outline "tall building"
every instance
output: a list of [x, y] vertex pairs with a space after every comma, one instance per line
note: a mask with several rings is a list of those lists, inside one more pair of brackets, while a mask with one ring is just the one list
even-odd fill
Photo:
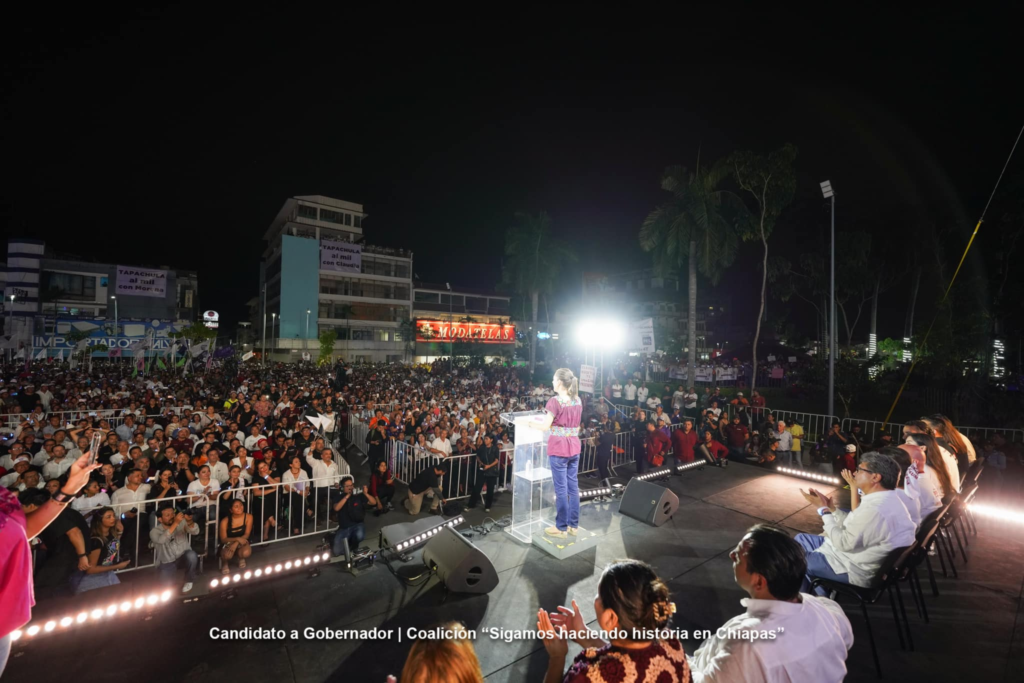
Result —
[[336, 331], [335, 356], [354, 362], [402, 361], [409, 355], [413, 341], [412, 328], [413, 254], [408, 251], [374, 246], [366, 242], [362, 226], [367, 216], [360, 204], [317, 195], [288, 198], [263, 236], [267, 242], [261, 269], [260, 294], [251, 310], [256, 349], [261, 347], [265, 329], [267, 357], [279, 361], [296, 361], [307, 351], [314, 360], [319, 354], [319, 334], [332, 329]]
[[13, 239], [8, 242], [7, 262], [0, 267], [0, 279], [4, 292], [3, 324], [6, 335], [13, 335], [18, 344], [32, 349], [51, 348], [51, 353], [74, 346], [64, 336], [72, 331], [90, 332], [98, 343], [125, 348], [152, 328], [158, 337], [166, 337], [169, 332], [195, 320], [199, 311], [198, 277], [194, 271], [177, 270], [166, 266], [117, 265], [87, 260], [78, 256], [58, 252], [40, 240]]

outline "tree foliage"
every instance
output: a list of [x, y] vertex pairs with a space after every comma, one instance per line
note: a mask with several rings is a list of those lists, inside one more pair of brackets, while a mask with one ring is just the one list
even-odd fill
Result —
[[332, 362], [334, 347], [337, 337], [337, 333], [335, 329], [331, 329], [321, 333], [319, 337], [319, 343], [320, 347], [317, 362], [318, 366], [328, 365]]

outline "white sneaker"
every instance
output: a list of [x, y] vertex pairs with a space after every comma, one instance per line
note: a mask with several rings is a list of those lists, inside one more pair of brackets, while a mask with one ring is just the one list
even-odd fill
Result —
[[484, 511], [485, 513], [489, 513], [491, 511], [490, 508], [485, 508]]
[[181, 591], [184, 595], [184, 593], [188, 593], [192, 590], [193, 586], [193, 582], [186, 582], [183, 586]]

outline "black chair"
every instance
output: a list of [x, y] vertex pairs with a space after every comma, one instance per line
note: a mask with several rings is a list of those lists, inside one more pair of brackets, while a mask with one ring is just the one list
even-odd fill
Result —
[[967, 529], [976, 536], [978, 532], [975, 518], [970, 506], [977, 494], [980, 488], [978, 484], [974, 483], [969, 489], [966, 484], [961, 494], [962, 503], [964, 510], [962, 520], [965, 528], [964, 537], [967, 542]]
[[981, 475], [982, 470], [984, 467], [984, 459], [976, 459], [974, 463], [971, 464], [962, 479], [962, 487], [965, 488], [977, 483]]
[[[965, 507], [961, 498], [958, 494], [950, 503], [947, 514], [943, 518], [940, 528], [948, 535], [947, 539], [952, 548], [952, 541], [949, 539], [955, 539], [961, 555], [965, 564], [968, 560], [961, 535], [962, 517], [964, 513]], [[950, 560], [952, 565], [954, 555], [951, 555]], [[956, 576], [955, 570], [953, 575]]]
[[[929, 575], [934, 595], [938, 595], [937, 586], [930, 566], [929, 555], [929, 549], [933, 544], [939, 529], [940, 517], [933, 513], [921, 524], [916, 537], [915, 551], [904, 566], [898, 580], [907, 581], [919, 615], [926, 623], [930, 621], [917, 569], [922, 562], [928, 563]], [[908, 640], [910, 638], [908, 623]], [[912, 640], [910, 649], [913, 650]], [[935, 512], [940, 513], [941, 509]]]
[[928, 553], [925, 558], [926, 563], [929, 573], [929, 578], [934, 596], [938, 597], [939, 593], [930, 559], [930, 551], [934, 548], [944, 577], [950, 576], [946, 564], [947, 558], [954, 578], [958, 578], [957, 570], [953, 564], [952, 545], [949, 539], [942, 530], [942, 522], [949, 511], [953, 501], [949, 501], [922, 521], [921, 528], [928, 526], [933, 521], [938, 523], [938, 532], [932, 535], [930, 543], [923, 549]]
[[[904, 567], [909, 561], [917, 546], [916, 542], [911, 546], [895, 549], [889, 553], [870, 587], [861, 587], [824, 578], [814, 578], [811, 583], [812, 590], [820, 587], [829, 591], [831, 599], [836, 599], [837, 595], [844, 595], [852, 597], [860, 604], [865, 620], [878, 677], [883, 677], [873, 632], [871, 626], [867, 605], [876, 603], [884, 593], [888, 595], [902, 650], [908, 647], [904, 637], [904, 628], [901, 624], [900, 611], [906, 620], [906, 615], [899, 586], [899, 579]], [[908, 638], [910, 634], [908, 626], [906, 631]], [[897, 608], [897, 599], [899, 603], [899, 612]]]

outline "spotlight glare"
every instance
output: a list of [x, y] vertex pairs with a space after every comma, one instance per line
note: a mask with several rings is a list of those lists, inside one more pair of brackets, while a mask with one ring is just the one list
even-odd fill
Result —
[[148, 596], [146, 600], [147, 605], [151, 606], [156, 604], [159, 600], [159, 596], [155, 594], [151, 594], [153, 595]]
[[91, 617], [95, 620], [97, 620], [102, 617], [104, 613], [102, 609], [96, 608], [98, 609], [94, 609], [91, 613]]
[[252, 572], [250, 571], [246, 571], [243, 576], [243, 578], [247, 580], [251, 578], [252, 574]]
[[328, 561], [330, 557], [329, 554], [330, 553], [325, 552], [322, 556], [323, 561]]
[[82, 612], [78, 614], [76, 618], [76, 622], [80, 624], [85, 622], [88, 618], [88, 613], [86, 612]]
[[240, 574], [237, 574], [233, 575], [232, 580], [234, 583], [238, 583], [241, 579], [241, 575]]
[[70, 626], [74, 621], [73, 617], [66, 616], [60, 620], [60, 626], [63, 628]]
[[285, 564], [285, 568], [286, 570], [290, 570], [292, 567], [292, 563], [291, 561], [287, 561]]
[[254, 577], [257, 578], [261, 577], [263, 573], [263, 569], [256, 569], [254, 573]]
[[211, 588], [217, 588], [219, 584], [219, 580], [217, 579], [213, 579], [210, 584]]
[[128, 601], [124, 601], [126, 602], [121, 603], [120, 608], [122, 612], [125, 612], [130, 611], [131, 607], [132, 607], [132, 603]]
[[282, 570], [282, 565], [280, 564], [276, 564], [274, 568], [274, 571], [279, 572]]
[[41, 629], [38, 625], [32, 625], [27, 629], [26, 634], [31, 637], [37, 635]]
[[114, 605], [110, 605], [106, 610], [106, 614], [109, 616], [116, 614], [118, 607], [116, 604]]
[[135, 600], [134, 605], [135, 608], [138, 609], [144, 606], [145, 602], [145, 598], [141, 597], [140, 597]]
[[19, 629], [14, 631], [11, 634], [11, 639], [12, 641], [16, 641], [20, 639], [24, 633]]
[[306, 557], [305, 559], [304, 557], [303, 564], [305, 565], [309, 565], [311, 562], [312, 561], [310, 557]]
[[54, 630], [57, 626], [57, 622], [51, 620], [45, 623], [44, 629], [46, 632], [50, 632]]
[[160, 598], [161, 602], [166, 602], [171, 599], [171, 595], [172, 595], [170, 590], [166, 590], [161, 593]]

